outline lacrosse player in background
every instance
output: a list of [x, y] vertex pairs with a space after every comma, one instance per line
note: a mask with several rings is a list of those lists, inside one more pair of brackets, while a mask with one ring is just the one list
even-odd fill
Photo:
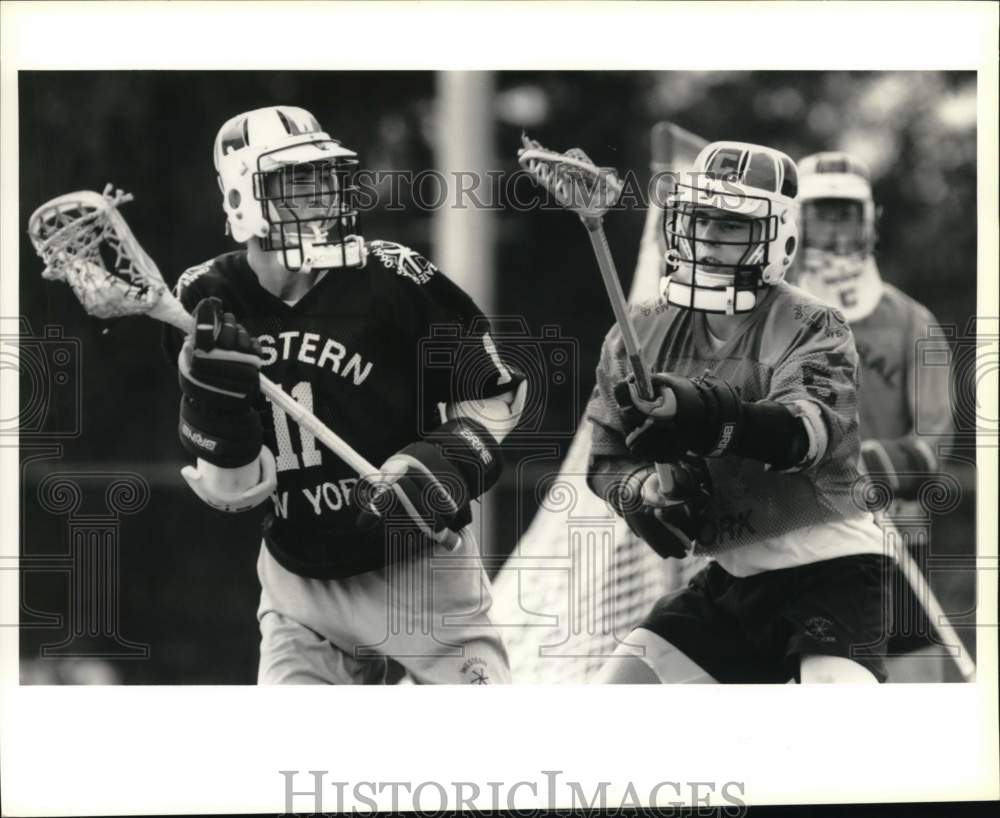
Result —
[[[712, 558], [686, 588], [663, 597], [608, 661], [598, 681], [618, 683], [740, 682], [872, 682], [885, 679], [878, 641], [883, 631], [883, 587], [888, 568], [879, 531], [870, 513], [852, 501], [852, 487], [858, 479], [857, 358], [851, 332], [839, 312], [783, 281], [798, 248], [796, 217], [797, 171], [791, 159], [776, 149], [736, 142], [715, 142], [701, 150], [690, 172], [682, 174], [665, 206], [666, 275], [661, 282], [661, 299], [641, 303], [631, 312], [641, 344], [651, 362], [658, 400], [644, 400], [637, 391], [617, 326], [607, 335], [597, 370], [597, 386], [587, 409], [593, 432], [588, 482], [648, 545], [665, 558], [683, 558], [691, 551]], [[668, 463], [672, 485], [662, 485], [654, 465]], [[865, 654], [853, 648], [875, 646]]]
[[[491, 340], [488, 323], [471, 299], [423, 257], [402, 245], [362, 238], [353, 201], [357, 155], [329, 137], [309, 112], [282, 105], [250, 111], [226, 121], [215, 140], [214, 159], [229, 233], [244, 247], [188, 269], [177, 282], [176, 295], [196, 317], [197, 330], [188, 337], [168, 328], [164, 346], [178, 365], [181, 385], [180, 440], [197, 463], [181, 472], [196, 495], [213, 508], [232, 513], [271, 502], [259, 555], [261, 650], [258, 683], [379, 683], [386, 679], [393, 659], [418, 683], [501, 683], [510, 680], [505, 648], [489, 617], [490, 587], [474, 544], [465, 538], [453, 553], [441, 543], [471, 522], [470, 504], [496, 483], [502, 468], [500, 441], [516, 424], [527, 393], [523, 375], [504, 364]], [[359, 476], [260, 395], [258, 373], [264, 372], [368, 459], [384, 463], [379, 475]], [[452, 367], [422, 368], [418, 356], [421, 340], [440, 324], [459, 327]]]
[[[841, 311], [851, 326], [859, 356], [859, 411], [861, 451], [865, 471], [891, 488], [895, 500], [881, 522], [889, 525], [894, 516], [913, 512], [921, 487], [939, 472], [937, 449], [948, 442], [951, 429], [949, 366], [928, 366], [919, 359], [917, 340], [928, 340], [937, 320], [927, 308], [882, 279], [873, 253], [876, 241], [876, 211], [867, 167], [859, 160], [843, 152], [823, 152], [803, 158], [799, 163], [800, 183], [799, 201], [802, 254], [796, 269], [796, 284]], [[924, 642], [919, 639], [897, 637], [890, 641], [888, 665], [891, 680], [943, 681], [945, 658], [931, 646], [908, 656], [893, 656]], [[912, 621], [917, 605], [908, 589], [897, 596], [895, 622]], [[938, 340], [947, 352], [947, 340]]]

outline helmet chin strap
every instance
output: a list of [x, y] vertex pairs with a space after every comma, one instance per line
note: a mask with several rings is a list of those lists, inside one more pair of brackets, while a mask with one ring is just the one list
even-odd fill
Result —
[[711, 288], [698, 285], [697, 280], [694, 285], [679, 281], [676, 277], [667, 275], [660, 280], [660, 294], [668, 303], [688, 309], [704, 312], [732, 315], [752, 311], [757, 303], [756, 293], [749, 290], [737, 290], [732, 283], [725, 287]]
[[312, 240], [299, 234], [299, 250], [301, 257], [301, 267], [299, 272], [303, 274], [307, 274], [311, 272], [316, 262], [316, 254], [313, 245], [314, 242], [318, 243], [325, 240], [325, 233], [321, 233], [319, 228], [314, 222], [310, 226], [313, 233]]
[[363, 237], [356, 234], [345, 236], [343, 242], [330, 245], [326, 244], [328, 232], [312, 222], [309, 227], [313, 235], [309, 236], [298, 233], [290, 236], [297, 243], [284, 249], [277, 249], [272, 251], [282, 263], [286, 253], [293, 262], [297, 252], [299, 256], [299, 266], [295, 273], [307, 274], [318, 268], [351, 267], [364, 266], [368, 253]]
[[311, 222], [308, 226], [312, 233], [312, 237], [299, 233], [286, 236], [286, 238], [294, 238], [297, 245], [271, 251], [284, 260], [285, 254], [291, 254], [298, 253], [300, 260], [299, 266], [296, 272], [302, 274], [309, 274], [317, 264], [317, 251], [314, 245], [326, 241], [326, 231], [321, 230], [317, 224]]

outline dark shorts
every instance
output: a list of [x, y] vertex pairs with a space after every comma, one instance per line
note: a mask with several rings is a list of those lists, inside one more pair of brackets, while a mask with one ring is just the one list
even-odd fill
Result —
[[883, 662], [891, 616], [890, 582], [895, 563], [883, 555], [866, 554], [849, 556], [740, 578], [732, 576], [714, 561], [694, 577], [686, 588], [662, 598], [639, 626], [659, 635], [723, 683], [783, 683], [798, 678], [801, 657], [810, 653], [850, 658], [867, 668], [882, 682], [887, 678]]

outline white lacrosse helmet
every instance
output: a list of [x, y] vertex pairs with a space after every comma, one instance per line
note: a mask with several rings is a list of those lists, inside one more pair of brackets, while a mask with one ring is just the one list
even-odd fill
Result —
[[315, 269], [364, 265], [365, 246], [358, 227], [358, 214], [352, 203], [356, 191], [352, 180], [358, 163], [357, 155], [324, 132], [313, 115], [300, 107], [274, 106], [242, 113], [228, 120], [219, 131], [214, 144], [214, 161], [227, 219], [227, 229], [237, 242], [244, 243], [254, 236], [260, 240], [263, 250], [280, 253], [282, 262], [289, 271], [305, 273]]
[[702, 149], [688, 173], [682, 173], [665, 205], [666, 274], [661, 283], [661, 295], [671, 304], [704, 312], [730, 314], [749, 312], [757, 305], [759, 289], [782, 281], [794, 260], [798, 242], [795, 202], [798, 186], [796, 165], [785, 153], [768, 147], [740, 142], [714, 142]]
[[876, 238], [875, 208], [867, 165], [844, 152], [823, 152], [804, 157], [800, 163], [800, 183], [799, 204], [803, 251], [798, 282], [802, 287], [843, 309], [858, 299], [857, 289], [873, 252]]

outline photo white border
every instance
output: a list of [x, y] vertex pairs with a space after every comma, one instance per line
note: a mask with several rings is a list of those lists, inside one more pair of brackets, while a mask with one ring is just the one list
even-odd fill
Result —
[[[997, 449], [984, 446], [978, 452], [980, 600], [979, 681], [974, 685], [915, 685], [868, 688], [764, 687], [625, 688], [530, 686], [504, 689], [436, 688], [71, 687], [18, 687], [17, 631], [18, 585], [11, 563], [17, 552], [18, 470], [16, 449], [0, 447], [0, 762], [4, 812], [20, 815], [283, 811], [283, 783], [278, 770], [325, 770], [339, 780], [540, 781], [543, 770], [558, 770], [592, 788], [600, 779], [649, 786], [656, 781], [744, 781], [748, 804], [997, 799], [997, 511], [985, 498], [996, 495]], [[34, 69], [585, 69], [883, 69], [975, 70], [979, 72], [979, 315], [997, 315], [998, 16], [994, 3], [507, 3], [464, 5], [453, 3], [3, 3], [0, 9], [0, 152], [0, 317], [18, 315], [17, 275], [18, 242], [17, 70]], [[17, 416], [17, 380], [6, 375], [0, 391], [0, 418]], [[997, 418], [996, 371], [979, 387], [983, 413]], [[524, 789], [518, 806], [535, 807], [530, 794]]]

